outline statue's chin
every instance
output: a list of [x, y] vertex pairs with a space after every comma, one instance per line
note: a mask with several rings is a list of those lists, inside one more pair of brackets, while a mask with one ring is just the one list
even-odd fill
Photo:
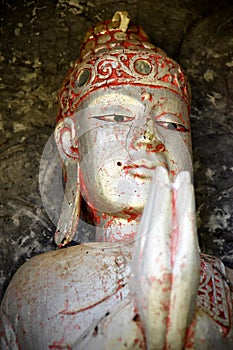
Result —
[[86, 201], [90, 209], [95, 212], [99, 212], [101, 214], [106, 214], [110, 216], [121, 217], [125, 217], [128, 215], [138, 215], [142, 214], [144, 208], [146, 203], [146, 198], [140, 198], [140, 200], [139, 201], [138, 198], [133, 199], [132, 197], [131, 199], [128, 203], [128, 201], [124, 202], [115, 202], [117, 201], [107, 203], [105, 202], [103, 207], [103, 203], [101, 203], [101, 208], [99, 204], [100, 203], [94, 203]]
[[97, 191], [96, 188], [86, 190], [85, 193], [81, 191], [84, 198], [86, 202], [91, 209], [100, 213], [107, 213], [111, 215], [123, 216], [129, 214], [138, 214], [142, 213], [146, 203], [148, 196], [151, 180], [147, 179], [146, 181], [141, 182], [140, 186], [132, 181], [132, 182], [121, 180], [118, 182], [118, 186], [110, 188], [110, 186], [102, 188]]

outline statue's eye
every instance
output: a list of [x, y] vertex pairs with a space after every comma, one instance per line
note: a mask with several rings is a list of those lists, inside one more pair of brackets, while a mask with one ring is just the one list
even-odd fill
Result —
[[181, 132], [187, 132], [188, 130], [184, 125], [174, 122], [157, 121], [156, 122], [158, 125], [163, 127], [164, 128], [171, 130], [173, 130]]
[[133, 117], [131, 117], [122, 115], [118, 115], [113, 114], [113, 115], [96, 116], [92, 117], [93, 118], [104, 121], [111, 122], [122, 123], [126, 123], [131, 121], [135, 118]]

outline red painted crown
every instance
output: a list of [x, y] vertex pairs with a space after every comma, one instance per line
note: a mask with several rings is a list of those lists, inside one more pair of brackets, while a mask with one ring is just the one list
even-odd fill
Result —
[[82, 44], [79, 59], [71, 70], [60, 93], [60, 111], [57, 118], [58, 120], [72, 115], [77, 109], [82, 100], [90, 93], [100, 88], [107, 88], [111, 86], [127, 85], [132, 86], [145, 86], [157, 88], [163, 87], [178, 93], [190, 108], [190, 91], [187, 79], [179, 64], [167, 56], [165, 52], [150, 43], [146, 34], [141, 27], [129, 22], [129, 18], [127, 12], [116, 12], [112, 19], [100, 23], [90, 29], [86, 35]]

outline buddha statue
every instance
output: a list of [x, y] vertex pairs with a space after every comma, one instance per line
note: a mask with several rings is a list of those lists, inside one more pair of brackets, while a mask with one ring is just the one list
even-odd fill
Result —
[[64, 248], [33, 257], [20, 268], [12, 279], [1, 304], [0, 319], [1, 349], [41, 350], [50, 349], [109, 349], [233, 349], [231, 270], [226, 269], [219, 259], [200, 253], [197, 238], [194, 201], [191, 140], [189, 113], [190, 109], [190, 91], [187, 79], [180, 66], [160, 49], [151, 44], [142, 28], [131, 23], [126, 12], [117, 12], [112, 19], [98, 24], [89, 30], [82, 45], [79, 59], [69, 73], [60, 92], [60, 106], [55, 133], [55, 138], [64, 171], [66, 183], [64, 199], [55, 238], [59, 248], [71, 242], [77, 231], [83, 207], [89, 220], [95, 227], [95, 241]]

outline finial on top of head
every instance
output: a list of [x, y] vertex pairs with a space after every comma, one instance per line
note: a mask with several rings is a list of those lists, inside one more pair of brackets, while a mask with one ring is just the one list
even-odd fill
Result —
[[167, 56], [165, 52], [151, 43], [143, 29], [139, 26], [131, 22], [127, 12], [123, 11], [117, 11], [114, 15], [112, 19], [101, 22], [89, 29], [82, 43], [80, 53], [80, 57], [71, 70], [60, 93], [60, 111], [58, 115], [57, 120], [73, 115], [87, 95], [94, 93], [97, 89], [114, 87], [119, 86], [141, 86], [151, 88], [163, 88], [171, 90], [178, 94], [182, 97], [189, 108], [191, 99], [188, 80], [179, 64]]

